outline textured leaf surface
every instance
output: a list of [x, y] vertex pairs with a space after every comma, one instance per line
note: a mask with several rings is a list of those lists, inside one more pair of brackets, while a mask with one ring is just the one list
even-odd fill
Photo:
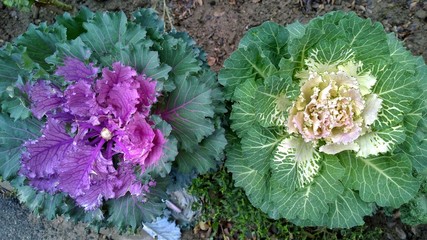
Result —
[[237, 87], [235, 93], [234, 92], [236, 101], [233, 105], [233, 110], [230, 117], [231, 123], [231, 128], [240, 136], [246, 133], [254, 123], [256, 119], [256, 110], [254, 106], [255, 94], [258, 87], [254, 81], [248, 80]]
[[12, 182], [13, 187], [17, 190], [18, 194], [18, 198], [21, 203], [25, 203], [34, 214], [42, 214], [50, 220], [54, 219], [56, 216], [61, 214], [66, 207], [65, 200], [65, 196], [62, 194], [56, 194], [52, 195], [45, 192], [38, 192], [31, 187], [23, 184], [24, 178], [20, 177], [21, 178], [14, 179]]
[[391, 206], [396, 208], [413, 198], [419, 187], [419, 182], [412, 175], [412, 170], [411, 163], [405, 155], [399, 154], [392, 156], [382, 156], [366, 158], [356, 158], [349, 154], [346, 160], [342, 161], [342, 163], [348, 170], [348, 186], [358, 190], [362, 200], [366, 202], [375, 202], [380, 206]]
[[235, 88], [243, 82], [250, 80], [255, 80], [258, 78], [264, 79], [272, 72], [276, 71], [276, 67], [272, 63], [268, 56], [263, 53], [259, 46], [255, 44], [250, 44], [249, 46], [242, 48], [237, 49], [224, 63], [224, 68], [220, 71], [219, 76], [219, 81], [225, 88], [225, 99], [231, 99], [234, 93]]
[[31, 139], [36, 139], [40, 134], [40, 123], [32, 119], [21, 120], [13, 121], [7, 116], [0, 114], [0, 174], [4, 180], [8, 180], [15, 176], [20, 168], [20, 164], [21, 156], [23, 149], [23, 144], [27, 141]]
[[191, 47], [186, 44], [181, 38], [179, 40], [167, 38], [162, 44], [162, 49], [159, 54], [161, 61], [165, 63], [171, 67], [171, 73], [174, 78], [176, 85], [180, 81], [184, 79], [188, 76], [201, 70], [201, 62], [197, 58], [197, 54], [193, 51]]
[[313, 183], [298, 190], [292, 191], [293, 190], [288, 191], [281, 186], [282, 183], [272, 179], [273, 183], [275, 185], [276, 191], [273, 196], [275, 203], [283, 217], [290, 219], [311, 219], [315, 220], [320, 219], [321, 215], [328, 212], [329, 208], [327, 204], [333, 201], [336, 197], [342, 193], [344, 189], [339, 180], [344, 174], [344, 169], [335, 157], [328, 156], [323, 162], [322, 169], [314, 180]]
[[30, 58], [41, 66], [46, 70], [50, 68], [45, 59], [51, 55], [56, 51], [56, 44], [62, 42], [66, 40], [66, 29], [62, 27], [48, 27], [44, 22], [38, 26], [30, 25], [29, 30], [19, 37], [18, 37], [17, 41], [17, 45], [26, 47], [26, 51]]
[[167, 121], [172, 127], [172, 133], [180, 142], [183, 149], [189, 151], [201, 141], [205, 137], [210, 135], [214, 130], [211, 119], [214, 114], [212, 106], [211, 89], [202, 84], [195, 78], [190, 78], [177, 83], [177, 87], [169, 97], [165, 107], [160, 113], [163, 119]]
[[154, 238], [156, 239], [163, 240], [179, 240], [181, 237], [181, 233], [180, 228], [174, 223], [176, 222], [170, 222], [169, 223], [168, 218], [160, 218], [153, 221], [155, 222], [150, 223], [146, 222], [143, 229], [144, 230]]
[[186, 173], [190, 173], [195, 169], [197, 173], [202, 174], [207, 173], [210, 169], [215, 169], [218, 164], [222, 159], [225, 146], [227, 142], [224, 135], [225, 134], [223, 129], [217, 130], [211, 135], [202, 141], [200, 145], [193, 152], [181, 151], [178, 155], [176, 159], [178, 166], [179, 172]]
[[141, 226], [142, 222], [151, 222], [155, 220], [157, 216], [160, 216], [163, 212], [166, 206], [163, 200], [167, 199], [166, 186], [169, 183], [167, 178], [157, 182], [155, 187], [151, 188], [149, 193], [145, 196], [133, 196], [129, 194], [125, 195], [125, 196], [115, 200], [111, 200], [107, 202], [108, 208], [111, 214], [108, 221], [121, 229], [131, 226], [133, 230]]

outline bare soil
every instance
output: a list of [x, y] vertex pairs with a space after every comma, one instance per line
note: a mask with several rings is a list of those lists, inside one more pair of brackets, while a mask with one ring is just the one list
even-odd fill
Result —
[[[288, 24], [297, 20], [304, 23], [317, 16], [333, 10], [355, 11], [361, 17], [370, 18], [375, 21], [380, 21], [388, 32], [394, 32], [404, 42], [406, 47], [415, 55], [421, 55], [427, 60], [427, 2], [420, 0], [274, 0], [166, 0], [167, 7], [170, 11], [170, 17], [165, 16], [168, 23], [172, 23], [174, 27], [180, 31], [187, 31], [207, 53], [208, 61], [213, 70], [218, 71], [227, 57], [234, 51], [243, 35], [248, 29], [268, 20], [283, 24]], [[97, 234], [61, 220], [49, 222], [42, 219], [33, 217], [24, 207], [19, 205], [13, 198], [0, 194], [0, 232], [4, 231], [5, 227], [13, 223], [16, 231], [12, 236], [0, 234], [0, 239], [45, 239], [50, 237], [60, 239], [65, 236], [69, 239], [109, 239], [112, 235]], [[7, 8], [0, 2], [0, 46], [25, 32], [30, 23], [37, 24], [44, 21], [52, 23], [57, 15], [63, 14], [62, 10], [50, 6], [34, 7], [31, 12], [21, 12], [15, 9]], [[380, 213], [374, 217], [366, 219], [369, 226], [373, 228], [377, 226], [384, 229], [386, 239], [427, 239], [427, 227], [423, 225], [416, 228], [411, 228], [403, 225], [396, 219], [386, 217]], [[78, 10], [81, 6], [85, 6], [94, 11], [114, 11], [121, 10], [128, 14], [140, 7], [151, 7], [158, 1], [157, 8], [162, 11], [162, 0], [126, 0], [122, 1], [64, 0], [74, 6], [74, 11]], [[185, 234], [185, 239], [193, 239], [198, 238], [189, 232]], [[23, 228], [31, 232], [26, 235], [19, 235]], [[30, 235], [41, 231], [46, 231], [35, 235]]]

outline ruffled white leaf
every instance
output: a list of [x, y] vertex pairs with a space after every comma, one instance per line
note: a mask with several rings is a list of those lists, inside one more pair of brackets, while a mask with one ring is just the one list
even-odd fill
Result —
[[314, 177], [320, 170], [319, 161], [321, 157], [312, 143], [307, 143], [301, 138], [290, 137], [282, 141], [278, 146], [273, 158], [272, 168], [274, 169], [273, 173], [276, 177], [277, 182], [288, 183], [292, 186], [300, 188], [301, 187], [312, 182]]
[[382, 99], [378, 98], [378, 95], [374, 94], [370, 94], [366, 96], [365, 102], [365, 106], [364, 110], [362, 114], [362, 118], [363, 118], [366, 125], [370, 125], [375, 122], [374, 121], [378, 119], [378, 112], [380, 111], [381, 107]]
[[358, 144], [356, 143], [343, 144], [329, 143], [331, 144], [326, 144], [320, 147], [319, 150], [320, 152], [324, 152], [324, 153], [333, 155], [339, 153], [343, 151], [349, 150], [357, 152], [360, 149]]
[[355, 141], [359, 146], [360, 148], [356, 156], [359, 157], [365, 158], [369, 156], [375, 156], [381, 153], [385, 153], [390, 151], [394, 148], [396, 144], [403, 142], [405, 137], [404, 128], [401, 126], [397, 126], [392, 128], [384, 130], [380, 132], [370, 132], [360, 137]]

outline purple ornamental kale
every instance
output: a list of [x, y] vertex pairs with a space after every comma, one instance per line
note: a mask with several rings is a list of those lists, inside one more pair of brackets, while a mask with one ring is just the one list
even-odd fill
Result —
[[119, 62], [113, 63], [112, 70], [106, 68], [102, 69], [102, 75], [98, 77], [98, 69], [91, 64], [87, 65], [77, 59], [67, 57], [64, 62], [64, 66], [58, 67], [56, 74], [63, 77], [69, 85], [63, 90], [48, 81], [37, 81], [29, 90], [28, 94], [32, 102], [31, 110], [37, 118], [48, 118], [43, 130], [43, 134], [39, 139], [25, 143], [26, 149], [22, 161], [21, 173], [29, 179], [31, 185], [37, 189], [54, 193], [60, 191], [67, 193], [87, 210], [92, 210], [100, 206], [103, 200], [121, 197], [128, 192], [133, 195], [141, 195], [148, 191], [150, 187], [156, 185], [152, 181], [144, 185], [137, 178], [134, 167], [140, 167], [142, 174], [146, 168], [157, 163], [163, 154], [163, 145], [167, 142], [160, 130], [154, 128], [154, 124], [150, 119], [151, 105], [157, 102], [156, 81], [143, 75], [138, 75], [136, 71], [130, 67], [124, 66]]

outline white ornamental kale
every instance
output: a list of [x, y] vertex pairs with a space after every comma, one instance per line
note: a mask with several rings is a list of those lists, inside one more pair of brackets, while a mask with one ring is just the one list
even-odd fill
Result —
[[42, 24], [33, 26], [11, 43], [0, 49], [0, 150], [0, 178], [9, 181], [17, 190], [19, 198], [35, 212], [40, 213], [51, 219], [61, 214], [73, 219], [95, 223], [101, 226], [109, 224], [122, 229], [136, 228], [144, 222], [148, 224], [168, 212], [165, 208], [169, 198], [168, 190], [184, 188], [192, 177], [216, 168], [222, 159], [226, 141], [219, 117], [224, 113], [223, 96], [215, 76], [206, 63], [204, 54], [186, 33], [164, 32], [162, 22], [153, 10], [142, 9], [134, 13], [129, 20], [123, 12], [113, 13], [94, 13], [84, 8], [74, 18], [67, 14], [57, 18], [57, 22], [52, 25]]
[[427, 140], [423, 118], [427, 115], [427, 68], [422, 58], [413, 57], [392, 34], [386, 34], [381, 25], [358, 17], [353, 13], [334, 12], [312, 20], [306, 26], [297, 22], [286, 27], [270, 22], [249, 30], [242, 40], [238, 48], [225, 63], [219, 77], [220, 83], [225, 86], [226, 97], [233, 104], [230, 116], [231, 128], [236, 135], [230, 136], [226, 166], [232, 172], [237, 186], [243, 187], [252, 203], [274, 218], [286, 218], [299, 225], [312, 225], [334, 227], [350, 227], [363, 224], [363, 217], [372, 214], [376, 206], [397, 208], [411, 200], [419, 192], [420, 181], [416, 175], [425, 173], [427, 168]]

